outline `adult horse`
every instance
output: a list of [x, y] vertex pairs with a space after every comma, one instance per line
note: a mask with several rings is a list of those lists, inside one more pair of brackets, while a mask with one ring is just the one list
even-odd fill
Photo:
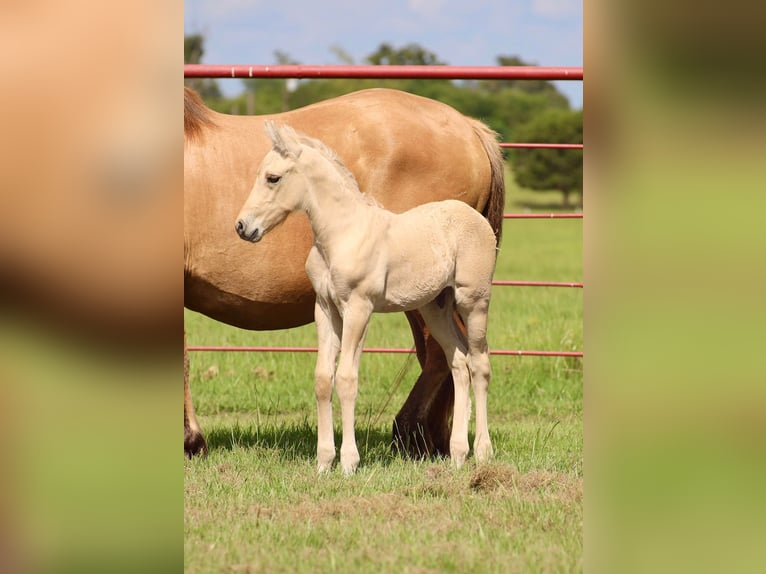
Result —
[[[305, 214], [292, 214], [264, 240], [257, 254], [236, 235], [232, 224], [252, 188], [258, 166], [272, 146], [262, 127], [266, 118], [287, 123], [310, 136], [320, 139], [337, 152], [361, 188], [389, 210], [399, 213], [426, 202], [457, 198], [484, 214], [500, 239], [504, 201], [503, 159], [495, 134], [485, 125], [463, 115], [445, 104], [396, 90], [380, 89], [364, 90], [281, 114], [258, 116], [231, 116], [210, 111], [194, 91], [184, 88], [184, 306], [222, 322], [245, 329], [260, 330], [291, 328], [314, 321], [314, 292], [303, 267], [314, 239]], [[450, 366], [417, 312], [407, 312], [422, 373], [393, 423], [394, 441], [413, 455], [449, 453], [450, 424], [454, 395]], [[184, 449], [189, 456], [207, 449], [193, 409], [186, 368], [185, 372]]]

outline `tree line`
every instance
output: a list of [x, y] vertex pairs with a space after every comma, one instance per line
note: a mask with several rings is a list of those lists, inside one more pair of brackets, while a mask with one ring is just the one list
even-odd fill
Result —
[[[446, 103], [464, 114], [481, 120], [498, 132], [502, 141], [561, 143], [582, 143], [582, 111], [571, 109], [569, 101], [551, 82], [543, 80], [473, 80], [467, 81], [408, 79], [396, 80], [330, 79], [242, 79], [243, 93], [233, 97], [225, 97], [214, 79], [188, 79], [186, 84], [198, 91], [210, 107], [223, 113], [240, 114], [268, 114], [286, 111], [362, 89], [374, 87], [385, 87], [402, 90]], [[520, 186], [535, 190], [557, 190], [561, 192], [565, 209], [570, 206], [572, 194], [582, 193], [582, 150], [530, 149], [516, 149], [508, 151], [513, 173]], [[445, 65], [436, 54], [414, 43], [398, 47], [383, 42], [363, 63], [377, 65]], [[204, 54], [204, 36], [196, 34], [185, 36], [184, 53], [186, 63], [200, 63]], [[531, 65], [518, 56], [497, 56], [497, 64], [503, 66]], [[284, 52], [275, 51], [275, 64], [300, 64]], [[341, 63], [354, 64], [353, 58], [336, 45], [332, 50]]]

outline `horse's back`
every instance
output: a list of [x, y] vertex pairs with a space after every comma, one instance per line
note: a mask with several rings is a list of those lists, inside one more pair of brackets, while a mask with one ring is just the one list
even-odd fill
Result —
[[361, 190], [371, 195], [389, 210], [399, 213], [425, 202], [459, 198], [478, 210], [484, 205], [491, 181], [491, 173], [489, 161], [470, 120], [453, 108], [437, 101], [397, 90], [376, 88], [356, 92], [274, 117], [311, 136], [321, 140], [336, 152], [356, 177]]
[[414, 207], [403, 214], [398, 219], [403, 222], [416, 233], [423, 234], [427, 229], [429, 233], [437, 234], [445, 240], [451, 239], [458, 243], [473, 239], [485, 246], [491, 243], [493, 248], [497, 246], [489, 222], [478, 212], [463, 202], [455, 199], [448, 199], [429, 203]]

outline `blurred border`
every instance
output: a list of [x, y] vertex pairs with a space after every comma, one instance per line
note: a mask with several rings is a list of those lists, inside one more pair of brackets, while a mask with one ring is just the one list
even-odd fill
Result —
[[182, 261], [182, 3], [138, 1], [125, 4], [41, 1], [4, 4], [0, 21], [0, 126], [0, 323], [0, 453], [0, 572], [167, 572], [183, 570], [183, 473], [180, 426], [183, 322]]
[[759, 359], [766, 316], [762, 297], [763, 245], [764, 95], [762, 67], [764, 10], [749, 3], [647, 2], [609, 2], [598, 0], [585, 3], [585, 222], [586, 470], [586, 569], [599, 572], [758, 572], [766, 561], [763, 524], [766, 411], [766, 388]]

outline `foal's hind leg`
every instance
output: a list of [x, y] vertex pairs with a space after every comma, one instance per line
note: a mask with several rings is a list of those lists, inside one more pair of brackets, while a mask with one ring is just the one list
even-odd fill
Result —
[[458, 311], [464, 320], [467, 330], [467, 336], [470, 361], [471, 380], [476, 404], [476, 431], [474, 443], [474, 455], [479, 463], [487, 461], [492, 455], [493, 451], [488, 429], [487, 401], [489, 384], [491, 373], [488, 347], [486, 337], [489, 301], [489, 297], [463, 297], [460, 288], [456, 294]]
[[419, 310], [423, 316], [433, 336], [442, 347], [447, 358], [451, 365], [454, 385], [454, 407], [452, 429], [450, 440], [450, 455], [454, 465], [459, 468], [463, 465], [469, 451], [468, 432], [470, 413], [469, 378], [467, 360], [467, 344], [452, 315], [453, 303], [451, 291], [442, 307], [435, 300]]

